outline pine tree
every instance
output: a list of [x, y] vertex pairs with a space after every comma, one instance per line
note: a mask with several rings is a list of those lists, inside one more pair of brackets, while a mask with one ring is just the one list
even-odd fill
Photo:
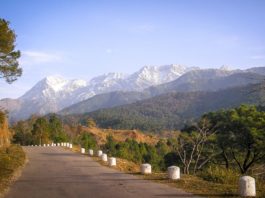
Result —
[[16, 36], [13, 30], [11, 30], [9, 26], [9, 22], [3, 19], [0, 19], [0, 78], [5, 78], [6, 82], [11, 83], [16, 80], [17, 80], [17, 77], [20, 77], [22, 73], [22, 69], [20, 67], [19, 69], [19, 64], [17, 60], [20, 56], [20, 51], [15, 51], [15, 46]]

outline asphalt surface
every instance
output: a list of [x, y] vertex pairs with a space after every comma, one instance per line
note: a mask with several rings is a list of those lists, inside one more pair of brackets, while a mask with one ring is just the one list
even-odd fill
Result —
[[24, 148], [29, 160], [22, 172], [21, 176], [11, 187], [5, 198], [137, 198], [160, 197], [193, 197], [192, 195], [166, 185], [157, 183], [139, 178], [138, 176], [122, 173], [116, 170], [101, 165], [86, 155], [75, 153], [60, 147], [24, 147]]

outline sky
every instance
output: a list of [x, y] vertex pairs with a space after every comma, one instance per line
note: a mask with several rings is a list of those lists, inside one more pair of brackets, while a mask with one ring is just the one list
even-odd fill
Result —
[[20, 50], [22, 55], [19, 61], [23, 71], [22, 77], [10, 85], [0, 78], [0, 99], [9, 97], [16, 98], [22, 95], [44, 77], [52, 75], [58, 75], [70, 79], [81, 79], [88, 80], [96, 76], [111, 72], [120, 72], [128, 74], [135, 72], [145, 65], [152, 65], [181, 64], [188, 66], [197, 66], [203, 68], [218, 68], [225, 64], [233, 68], [243, 69], [258, 66], [265, 66], [265, 0], [259, 0], [92, 0], [29, 0], [25, 1], [17, 0], [0, 0], [0, 17], [10, 21], [10, 26], [17, 33], [16, 49]]

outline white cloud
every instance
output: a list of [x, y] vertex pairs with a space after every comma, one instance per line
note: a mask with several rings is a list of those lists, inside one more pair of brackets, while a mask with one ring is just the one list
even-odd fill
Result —
[[24, 64], [31, 65], [43, 63], [57, 62], [61, 62], [63, 58], [61, 57], [63, 56], [57, 53], [52, 53], [36, 51], [22, 51], [22, 55], [20, 61], [20, 63], [24, 65]]
[[256, 55], [249, 57], [254, 60], [261, 60], [265, 59], [265, 55]]

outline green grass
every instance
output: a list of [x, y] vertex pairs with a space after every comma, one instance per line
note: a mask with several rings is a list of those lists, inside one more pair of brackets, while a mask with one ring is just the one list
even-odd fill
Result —
[[25, 154], [21, 147], [17, 145], [10, 145], [12, 146], [0, 148], [0, 195], [7, 189], [11, 182], [14, 175], [19, 168], [20, 167], [24, 165], [25, 161]]

